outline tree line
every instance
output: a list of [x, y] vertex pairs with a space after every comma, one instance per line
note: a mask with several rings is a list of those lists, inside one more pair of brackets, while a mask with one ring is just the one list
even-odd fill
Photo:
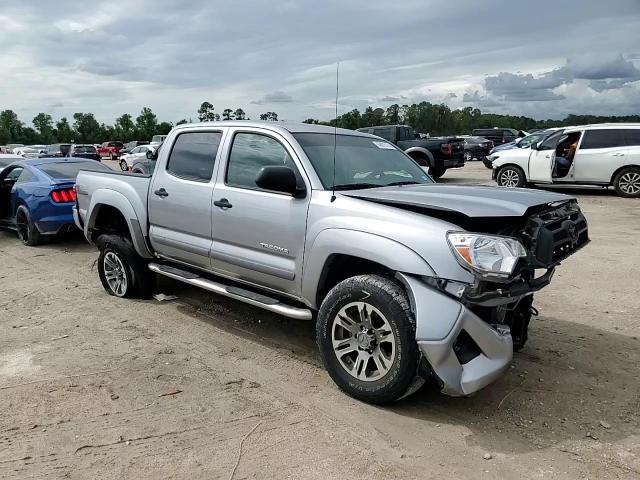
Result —
[[435, 135], [462, 134], [470, 134], [473, 129], [482, 128], [504, 127], [525, 130], [597, 123], [640, 122], [640, 115], [616, 116], [575, 115], [571, 114], [561, 120], [536, 120], [531, 117], [484, 113], [477, 108], [468, 107], [460, 109], [452, 109], [444, 104], [433, 104], [426, 101], [410, 105], [402, 105], [394, 104], [385, 109], [368, 107], [361, 113], [357, 108], [345, 113], [330, 121], [322, 121], [311, 118], [305, 119], [304, 123], [322, 124], [332, 126], [336, 125], [341, 128], [354, 129], [379, 125], [387, 125], [404, 124], [413, 127], [417, 132]]
[[[380, 125], [407, 124], [419, 132], [433, 135], [468, 134], [475, 128], [508, 127], [523, 130], [608, 122], [640, 122], [640, 115], [620, 116], [569, 115], [561, 120], [536, 120], [531, 117], [483, 113], [477, 108], [452, 109], [446, 105], [422, 102], [411, 105], [392, 105], [386, 108], [367, 107], [364, 112], [354, 109], [328, 121], [311, 118], [305, 119], [304, 123], [320, 124], [352, 129]], [[117, 118], [112, 126], [98, 122], [93, 113], [75, 112], [71, 119], [63, 117], [56, 121], [48, 113], [38, 113], [31, 122], [32, 126], [25, 125], [14, 111], [8, 109], [0, 112], [0, 145], [15, 143], [25, 144], [78, 143], [100, 143], [104, 141], [117, 140], [125, 142], [133, 140], [150, 140], [153, 135], [166, 134], [173, 128], [174, 124], [166, 121], [159, 122], [157, 117], [149, 107], [144, 107], [136, 117], [126, 113]], [[249, 120], [242, 108], [225, 108], [220, 115], [210, 102], [204, 101], [197, 111], [198, 121]], [[258, 115], [261, 120], [278, 121], [278, 113], [269, 111]], [[182, 119], [174, 125], [192, 123], [192, 119]]]

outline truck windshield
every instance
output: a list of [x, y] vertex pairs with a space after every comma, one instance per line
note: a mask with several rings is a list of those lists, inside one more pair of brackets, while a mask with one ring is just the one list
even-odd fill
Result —
[[[424, 184], [434, 182], [421, 167], [392, 144], [381, 139], [360, 136], [342, 135], [335, 136], [329, 133], [294, 133], [293, 135], [305, 152], [318, 175], [324, 187], [328, 189], [335, 185], [336, 189], [353, 189], [417, 183]], [[334, 142], [335, 140], [335, 184], [333, 174]]]

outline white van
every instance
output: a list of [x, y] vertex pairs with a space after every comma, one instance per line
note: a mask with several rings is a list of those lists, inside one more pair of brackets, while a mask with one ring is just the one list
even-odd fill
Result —
[[613, 186], [617, 194], [624, 197], [640, 198], [640, 124], [627, 123], [590, 125], [564, 128], [553, 134], [543, 141], [533, 145], [529, 152], [518, 149], [498, 152], [492, 163], [493, 177], [501, 187], [521, 187], [533, 184], [575, 184]]

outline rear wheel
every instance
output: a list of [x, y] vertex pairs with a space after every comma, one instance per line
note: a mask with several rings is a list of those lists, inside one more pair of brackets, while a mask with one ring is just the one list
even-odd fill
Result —
[[416, 375], [419, 356], [415, 333], [415, 322], [405, 290], [392, 279], [378, 275], [363, 275], [344, 280], [331, 290], [322, 303], [318, 316], [316, 334], [322, 360], [330, 376], [341, 389], [354, 398], [371, 403], [380, 404], [392, 402], [402, 397], [411, 386]]
[[503, 167], [498, 171], [497, 177], [497, 181], [498, 185], [503, 187], [514, 188], [522, 187], [526, 184], [524, 171], [520, 167], [512, 165], [507, 166]]
[[97, 243], [100, 250], [98, 261], [98, 271], [101, 282], [105, 290], [111, 295], [119, 297], [134, 297], [147, 298], [152, 294], [155, 283], [155, 275], [148, 270], [146, 261], [137, 254], [130, 240], [123, 236], [103, 234], [98, 238]]
[[640, 197], [640, 168], [636, 167], [629, 167], [621, 171], [615, 176], [613, 184], [616, 192], [619, 196], [630, 198], [636, 198]]
[[18, 207], [16, 214], [16, 226], [18, 237], [22, 242], [24, 244], [28, 246], [36, 246], [43, 243], [43, 238], [36, 226], [33, 222], [29, 210], [23, 205]]
[[471, 151], [465, 150], [464, 153], [464, 158], [465, 162], [468, 162], [472, 160], [473, 159], [473, 155]]
[[446, 169], [441, 167], [429, 167], [428, 172], [431, 177], [435, 179], [438, 179], [443, 176], [446, 171]]

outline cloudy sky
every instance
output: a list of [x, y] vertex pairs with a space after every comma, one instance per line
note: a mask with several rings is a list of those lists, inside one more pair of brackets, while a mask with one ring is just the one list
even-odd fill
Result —
[[123, 112], [135, 113], [149, 105], [163, 121], [194, 117], [201, 101], [208, 100], [218, 110], [241, 107], [253, 118], [266, 111], [276, 111], [281, 119], [332, 118], [335, 90], [335, 63], [340, 60], [340, 110], [422, 101], [443, 102], [454, 108], [477, 105], [482, 111], [528, 115], [538, 118], [563, 118], [567, 113], [640, 114], [640, 0], [538, 0], [529, 2], [493, 0], [399, 0], [394, 2], [371, 0], [55, 0], [0, 0], [0, 109], [12, 108], [27, 122], [41, 110], [59, 118], [79, 111], [94, 112], [100, 121], [110, 123]]

